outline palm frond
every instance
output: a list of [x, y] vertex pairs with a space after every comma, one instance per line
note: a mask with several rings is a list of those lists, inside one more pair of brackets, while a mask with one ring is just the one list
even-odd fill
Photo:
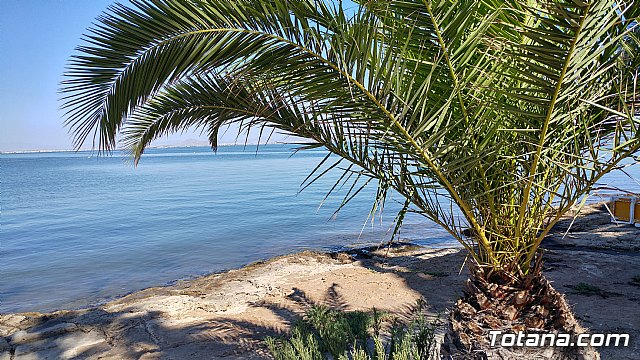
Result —
[[[440, 224], [459, 240], [480, 263], [525, 274], [540, 242], [562, 214], [582, 198], [602, 176], [640, 148], [636, 94], [638, 74], [638, 5], [619, 1], [503, 1], [421, 0], [359, 1], [359, 7], [349, 16], [338, 4], [308, 0], [171, 1], [167, 0], [136, 0], [131, 7], [117, 5], [101, 16], [70, 64], [62, 87], [68, 124], [78, 146], [94, 133], [98, 148], [108, 152], [121, 143], [138, 160], [153, 139], [194, 126], [206, 133], [215, 149], [220, 128], [235, 123], [242, 129], [256, 128], [283, 132], [307, 139], [306, 147], [324, 147], [351, 165], [320, 164], [306, 181], [310, 183], [330, 170], [343, 169], [339, 182], [349, 182], [346, 202], [367, 182], [376, 180], [379, 189], [372, 209], [382, 208], [390, 189], [403, 196], [410, 209]], [[461, 234], [467, 225], [475, 231], [470, 239]]]

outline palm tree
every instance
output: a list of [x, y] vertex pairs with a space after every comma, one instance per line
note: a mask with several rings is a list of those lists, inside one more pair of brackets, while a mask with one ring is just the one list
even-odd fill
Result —
[[[639, 57], [630, 50], [637, 39], [632, 34], [640, 14], [640, 7], [631, 1], [607, 0], [480, 0], [361, 0], [354, 4], [304, 0], [191, 0], [134, 0], [130, 6], [115, 5], [100, 17], [69, 64], [62, 90], [67, 122], [79, 147], [91, 136], [95, 146], [106, 153], [120, 146], [129, 150], [137, 163], [151, 140], [189, 127], [204, 130], [215, 150], [219, 129], [235, 122], [242, 129], [274, 130], [306, 139], [303, 149], [323, 147], [336, 157], [325, 157], [324, 167], [345, 171], [342, 180], [351, 179], [353, 192], [372, 180], [378, 184], [376, 203], [381, 207], [391, 190], [406, 199], [398, 223], [408, 210], [419, 214], [442, 226], [465, 247], [474, 263], [472, 278], [475, 291], [495, 298], [512, 299], [491, 291], [495, 286], [531, 292], [528, 303], [542, 296], [531, 288], [541, 276], [538, 248], [550, 229], [573, 206], [581, 204], [595, 183], [640, 148], [639, 122], [628, 105], [635, 94]], [[313, 170], [310, 182], [324, 173], [320, 166]]]

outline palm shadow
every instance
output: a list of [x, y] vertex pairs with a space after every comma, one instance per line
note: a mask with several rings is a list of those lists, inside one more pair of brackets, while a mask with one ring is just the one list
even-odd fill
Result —
[[[111, 312], [100, 308], [72, 311], [62, 311], [47, 315], [26, 313], [22, 321], [27, 330], [16, 331], [4, 338], [7, 343], [6, 349], [0, 347], [0, 358], [18, 359], [25, 357], [32, 359], [200, 359], [260, 359], [269, 358], [264, 342], [265, 337], [278, 337], [286, 335], [289, 328], [297, 322], [305, 311], [314, 306], [321, 305], [338, 310], [346, 310], [349, 306], [337, 284], [331, 284], [321, 301], [315, 301], [301, 289], [295, 288], [287, 297], [287, 304], [277, 303], [264, 300], [250, 304], [250, 312], [261, 311], [271, 313], [271, 321], [265, 321], [250, 317], [242, 318], [235, 316], [218, 316], [200, 320], [190, 318], [185, 321], [169, 317], [160, 311], [146, 311], [133, 307], [121, 311]], [[2, 326], [5, 319], [0, 318], [0, 327]]]
[[466, 254], [461, 248], [455, 251], [449, 249], [430, 249], [422, 251], [410, 251], [405, 254], [397, 252], [386, 257], [386, 251], [379, 251], [380, 256], [373, 256], [368, 259], [360, 260], [363, 266], [375, 272], [392, 274], [400, 278], [407, 287], [419, 293], [425, 302], [427, 311], [434, 313], [442, 313], [452, 306], [458, 297], [462, 295], [463, 286], [468, 277], [468, 271], [464, 265]]

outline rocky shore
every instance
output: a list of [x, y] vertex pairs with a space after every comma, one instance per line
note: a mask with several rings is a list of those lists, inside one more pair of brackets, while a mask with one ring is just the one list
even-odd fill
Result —
[[[346, 310], [369, 310], [373, 307], [403, 316], [422, 297], [433, 315], [447, 310], [460, 295], [467, 273], [463, 266], [465, 253], [457, 248], [436, 249], [402, 245], [388, 251], [356, 251], [349, 253], [321, 253], [307, 252], [283, 256], [224, 273], [210, 275], [164, 287], [147, 289], [97, 307], [80, 310], [64, 310], [46, 314], [36, 313], [0, 314], [0, 360], [48, 359], [263, 359], [266, 355], [261, 339], [266, 336], [285, 333], [310, 304], [322, 304]], [[615, 332], [630, 333], [630, 347], [600, 348], [603, 359], [635, 359], [640, 351], [640, 229], [627, 225], [610, 224], [608, 213], [600, 206], [591, 206], [584, 209], [569, 230], [570, 219], [563, 220], [542, 244], [546, 249], [545, 274], [559, 291], [564, 293], [582, 324], [593, 332], [611, 333]]]

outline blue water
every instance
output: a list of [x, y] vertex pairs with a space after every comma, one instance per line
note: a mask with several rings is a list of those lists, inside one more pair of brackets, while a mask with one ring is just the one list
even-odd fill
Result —
[[[376, 243], [389, 238], [388, 229], [399, 206], [392, 199], [379, 220], [363, 228], [371, 208], [375, 187], [366, 188], [332, 220], [332, 215], [346, 193], [345, 189], [317, 209], [339, 173], [332, 174], [298, 194], [301, 182], [326, 154], [323, 150], [300, 152], [293, 156], [291, 145], [268, 145], [255, 152], [255, 147], [221, 147], [216, 155], [208, 148], [150, 149], [136, 169], [129, 163], [127, 157], [117, 153], [110, 157], [98, 157], [89, 152], [0, 154], [1, 185], [0, 252], [0, 312], [17, 311], [44, 311], [87, 306], [143, 288], [165, 284], [174, 280], [238, 267], [254, 261], [305, 249], [329, 249], [341, 246]], [[401, 238], [425, 244], [452, 242], [448, 234], [423, 218], [409, 217]]]
[[[379, 243], [390, 238], [389, 227], [399, 207], [392, 197], [380, 219], [365, 227], [375, 192], [375, 187], [367, 187], [334, 218], [333, 214], [346, 192], [345, 188], [318, 209], [326, 193], [340, 173], [333, 173], [299, 194], [300, 184], [327, 153], [321, 150], [300, 152], [293, 156], [291, 145], [267, 145], [255, 152], [255, 147], [221, 147], [216, 155], [208, 148], [150, 149], [135, 169], [126, 156], [116, 153], [110, 157], [97, 157], [90, 152], [0, 154], [0, 312], [19, 311], [42, 311], [89, 306], [139, 289], [166, 284], [176, 280], [238, 267], [251, 262], [305, 249], [327, 250], [338, 247]], [[426, 245], [451, 245], [454, 241], [445, 231], [421, 217], [407, 216], [400, 238]], [[640, 185], [621, 173], [608, 175], [602, 182], [640, 193]], [[632, 168], [631, 174], [637, 179], [638, 170]]]

